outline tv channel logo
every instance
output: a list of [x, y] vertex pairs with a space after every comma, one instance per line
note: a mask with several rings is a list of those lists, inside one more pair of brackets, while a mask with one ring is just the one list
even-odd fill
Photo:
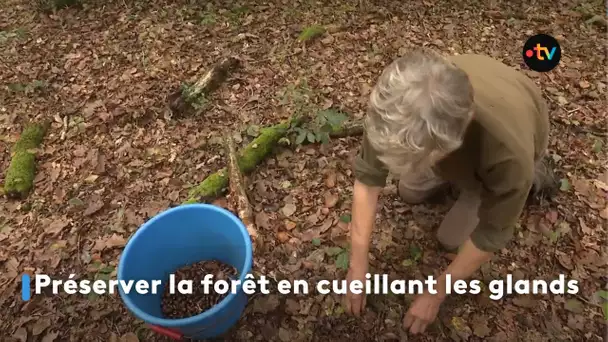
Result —
[[547, 72], [552, 70], [558, 65], [561, 58], [561, 47], [555, 38], [545, 34], [539, 34], [529, 38], [524, 45], [522, 54], [525, 64], [531, 69], [538, 72]]

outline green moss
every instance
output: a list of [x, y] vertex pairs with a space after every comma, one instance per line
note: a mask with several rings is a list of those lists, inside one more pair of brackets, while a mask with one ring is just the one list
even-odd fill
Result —
[[188, 195], [188, 200], [183, 204], [195, 203], [209, 199], [218, 196], [228, 185], [228, 179], [227, 169], [225, 168], [216, 172], [205, 178], [205, 180], [195, 187], [191, 189]]
[[4, 188], [5, 194], [12, 197], [25, 197], [32, 188], [36, 170], [35, 154], [32, 150], [37, 148], [41, 144], [48, 125], [33, 124], [24, 129], [20, 137], [13, 147], [12, 152], [12, 159], [6, 174]]
[[[239, 168], [243, 174], [247, 174], [254, 170], [257, 165], [272, 152], [274, 146], [280, 139], [286, 135], [292, 124], [291, 120], [269, 127], [260, 129], [260, 135], [252, 141], [239, 153], [238, 160]], [[187, 201], [184, 204], [206, 201], [220, 195], [229, 184], [229, 179], [226, 167], [208, 176], [205, 180], [195, 187], [190, 190]], [[300, 121], [296, 120], [292, 123], [297, 125]]]
[[301, 33], [298, 39], [301, 41], [307, 41], [317, 37], [323, 35], [326, 31], [324, 27], [319, 25], [314, 25], [304, 29]]
[[264, 158], [270, 154], [275, 145], [287, 132], [290, 126], [290, 122], [285, 122], [271, 127], [263, 128], [260, 131], [260, 135], [257, 137], [240, 152], [238, 161], [241, 172], [246, 173], [246, 174], [252, 171]]

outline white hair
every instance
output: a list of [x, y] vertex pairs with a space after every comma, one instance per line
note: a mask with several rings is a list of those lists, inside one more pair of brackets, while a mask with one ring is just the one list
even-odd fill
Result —
[[464, 134], [472, 116], [473, 98], [473, 90], [466, 73], [432, 50], [417, 49], [394, 61], [384, 70], [371, 94], [367, 116], [365, 122], [366, 133], [372, 147], [379, 153], [379, 157], [393, 173], [402, 172], [406, 169], [418, 169], [428, 167], [439, 158], [461, 146]]

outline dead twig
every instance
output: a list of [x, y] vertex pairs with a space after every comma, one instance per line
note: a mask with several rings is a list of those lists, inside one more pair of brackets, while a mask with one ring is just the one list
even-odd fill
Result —
[[[608, 132], [600, 128], [592, 127], [582, 127], [566, 119], [561, 118], [557, 117], [553, 117], [552, 120], [554, 122], [569, 128], [572, 128], [575, 133], [585, 133], [593, 135], [600, 137], [608, 137]], [[577, 108], [568, 112], [569, 114], [576, 111], [581, 108]]]
[[254, 244], [258, 243], [258, 233], [254, 221], [253, 212], [247, 195], [243, 177], [239, 166], [237, 153], [234, 141], [231, 134], [225, 138], [225, 146], [228, 158], [228, 166], [227, 166], [229, 178], [229, 193], [238, 216], [244, 224]]
[[196, 107], [205, 103], [207, 96], [217, 89], [226, 78], [229, 72], [241, 63], [235, 56], [225, 58], [208, 70], [206, 74], [190, 86], [183, 86], [176, 90], [167, 97], [168, 105], [170, 110], [173, 115], [178, 115], [190, 111]]
[[364, 131], [364, 128], [362, 124], [358, 123], [353, 123], [345, 125], [339, 129], [334, 131], [329, 134], [331, 138], [339, 138], [351, 136], [355, 136], [362, 135]]

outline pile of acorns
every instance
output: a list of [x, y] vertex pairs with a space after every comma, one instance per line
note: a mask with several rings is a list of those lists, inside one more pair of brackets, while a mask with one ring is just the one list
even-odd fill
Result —
[[225, 280], [230, 284], [230, 279], [236, 279], [237, 270], [232, 266], [213, 260], [200, 262], [180, 268], [174, 273], [175, 277], [174, 283], [176, 287], [180, 280], [187, 280], [192, 281], [192, 294], [182, 294], [177, 289], [171, 295], [169, 285], [165, 286], [161, 307], [163, 315], [167, 318], [176, 319], [191, 317], [208, 310], [217, 304], [228, 295], [230, 291], [224, 294], [219, 294], [213, 291], [213, 283], [209, 288], [209, 293], [205, 293], [204, 288], [200, 282], [209, 274], [213, 274], [212, 283], [221, 280]]

